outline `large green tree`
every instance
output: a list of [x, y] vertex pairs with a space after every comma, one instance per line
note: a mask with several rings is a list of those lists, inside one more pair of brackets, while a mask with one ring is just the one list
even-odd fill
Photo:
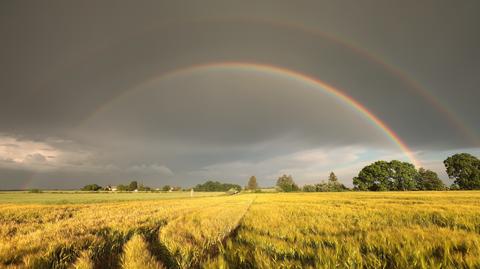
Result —
[[480, 189], [480, 160], [476, 157], [470, 154], [466, 153], [459, 153], [461, 154], [456, 154], [447, 158], [444, 162], [446, 169], [449, 178], [454, 179], [454, 183], [461, 189]]
[[282, 190], [286, 192], [297, 191], [299, 190], [299, 188], [293, 180], [292, 176], [290, 175], [282, 175], [282, 176], [278, 178], [277, 183], [276, 185]]
[[399, 160], [394, 160], [389, 163], [390, 169], [390, 178], [389, 182], [393, 185], [389, 190], [400, 190], [398, 191], [412, 190], [416, 189], [416, 183], [415, 178], [417, 177], [418, 173], [414, 165], [410, 163], [398, 161]]
[[353, 178], [353, 184], [356, 189], [366, 191], [364, 190], [379, 191], [383, 191], [388, 190], [389, 186], [388, 181], [389, 183], [390, 173], [389, 163], [385, 161], [378, 161], [365, 167], [359, 172], [358, 176]]
[[418, 174], [416, 180], [417, 189], [420, 190], [444, 190], [445, 186], [443, 182], [439, 179], [438, 174], [433, 171], [422, 168], [420, 168], [418, 172]]
[[256, 190], [258, 187], [257, 180], [255, 176], [251, 176], [249, 179], [247, 186], [247, 189], [252, 190]]
[[415, 178], [417, 177], [417, 172], [414, 166], [410, 163], [394, 160], [390, 162], [382, 161], [378, 161], [365, 167], [359, 172], [358, 176], [353, 179], [353, 183], [356, 189], [361, 190], [379, 191], [396, 190], [414, 190], [416, 186]]

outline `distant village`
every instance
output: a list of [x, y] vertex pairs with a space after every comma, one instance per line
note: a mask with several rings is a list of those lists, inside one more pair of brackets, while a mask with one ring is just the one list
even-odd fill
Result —
[[153, 188], [140, 184], [136, 181], [132, 181], [127, 185], [120, 184], [116, 186], [108, 185], [103, 187], [97, 184], [89, 184], [80, 189], [83, 191], [100, 191], [123, 192], [164, 192], [187, 191], [204, 191], [225, 192], [238, 193], [243, 188], [239, 185], [226, 183], [221, 183], [217, 181], [207, 181], [202, 184], [198, 184], [194, 187], [184, 188], [177, 186], [164, 185], [163, 187], [159, 188]]
[[181, 187], [175, 186], [166, 185], [161, 188], [155, 188], [155, 189], [148, 186], [144, 186], [143, 184], [138, 184], [138, 182], [136, 181], [132, 181], [127, 185], [125, 185], [121, 184], [116, 186], [108, 185], [104, 187], [101, 186], [97, 184], [89, 184], [84, 186], [81, 190], [84, 191], [124, 191], [136, 192], [141, 191], [162, 191], [166, 192], [181, 191], [182, 189]]

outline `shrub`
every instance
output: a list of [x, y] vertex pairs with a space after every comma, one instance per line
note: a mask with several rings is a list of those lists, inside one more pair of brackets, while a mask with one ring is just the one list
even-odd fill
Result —
[[142, 184], [141, 183], [138, 187], [138, 191], [150, 191], [153, 189], [149, 188], [151, 187], [145, 186]]
[[312, 185], [304, 185], [303, 187], [303, 191], [306, 192], [314, 192], [316, 191], [316, 187]]
[[41, 193], [43, 192], [39, 189], [33, 189], [29, 190], [29, 193]]
[[162, 187], [162, 190], [165, 191], [170, 191], [171, 190], [171, 186], [170, 185], [166, 185]]
[[236, 184], [222, 183], [221, 183], [217, 181], [208, 181], [203, 184], [199, 184], [194, 187], [195, 192], [196, 191], [205, 191], [209, 192], [210, 191], [225, 192], [233, 188], [239, 191], [241, 190], [241, 186]]
[[128, 191], [129, 189], [129, 187], [121, 184], [117, 186], [117, 190], [120, 191]]
[[86, 185], [80, 190], [85, 191], [97, 191], [101, 189], [102, 189], [102, 187], [96, 184], [88, 184], [90, 185]]

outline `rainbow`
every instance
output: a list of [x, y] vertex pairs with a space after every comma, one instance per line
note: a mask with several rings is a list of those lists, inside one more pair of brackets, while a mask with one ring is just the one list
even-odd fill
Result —
[[180, 74], [180, 73], [202, 69], [230, 69], [251, 71], [268, 73], [274, 75], [285, 77], [314, 87], [338, 99], [358, 112], [371, 122], [373, 126], [377, 127], [381, 131], [395, 144], [416, 167], [421, 167], [420, 163], [414, 156], [411, 149], [407, 145], [395, 132], [374, 114], [363, 105], [339, 89], [332, 86], [314, 77], [285, 68], [267, 64], [247, 62], [211, 62], [213, 63], [198, 64], [176, 69], [172, 71], [164, 73], [150, 79], [146, 82], [116, 96], [108, 102], [101, 106], [86, 118], [80, 125], [82, 125], [99, 112], [112, 106], [116, 101], [141, 89], [141, 85], [147, 84], [152, 81]]
[[[363, 48], [356, 46], [337, 37], [329, 33], [323, 32], [308, 26], [289, 21], [275, 21], [262, 18], [255, 18], [254, 21], [271, 25], [283, 28], [288, 28], [293, 30], [302, 32], [308, 35], [320, 37], [348, 50], [356, 54], [381, 67], [386, 71], [405, 85], [407, 89], [412, 90], [426, 101], [441, 114], [444, 115], [448, 122], [468, 140], [475, 146], [480, 146], [480, 141], [473, 130], [467, 125], [462, 122], [459, 117], [434, 95], [424, 88], [416, 81], [411, 78], [404, 72]], [[251, 17], [248, 21], [252, 21]]]
[[[480, 139], [474, 130], [469, 126], [451, 109], [437, 97], [415, 80], [410, 77], [406, 72], [387, 62], [379, 56], [365, 49], [358, 46], [350, 40], [343, 39], [331, 33], [322, 31], [313, 27], [291, 21], [285, 20], [280, 21], [252, 16], [246, 17], [222, 17], [195, 19], [190, 19], [182, 23], [186, 24], [203, 23], [207, 22], [216, 23], [235, 22], [264, 24], [283, 29], [289, 29], [295, 31], [301, 32], [307, 35], [324, 39], [357, 55], [382, 68], [390, 75], [406, 86], [406, 89], [415, 93], [428, 103], [440, 114], [444, 116], [453, 129], [460, 133], [463, 137], [476, 147], [480, 146]], [[169, 28], [181, 24], [174, 21], [167, 21], [159, 27], [149, 28], [145, 31], [155, 31]], [[96, 57], [110, 47], [100, 46], [91, 50], [92, 55], [89, 57], [85, 56], [79, 58], [84, 59], [92, 57]], [[129, 36], [128, 39], [138, 39], [138, 36]], [[59, 76], [55, 71], [54, 76]], [[42, 88], [38, 86], [37, 90]], [[69, 64], [70, 67], [75, 65]]]

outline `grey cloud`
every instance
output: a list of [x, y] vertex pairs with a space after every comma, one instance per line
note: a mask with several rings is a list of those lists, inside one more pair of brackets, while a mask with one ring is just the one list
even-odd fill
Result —
[[[219, 145], [224, 147], [257, 143], [290, 134], [315, 144], [325, 142], [330, 144], [365, 142], [386, 144], [381, 131], [362, 127], [370, 124], [363, 116], [337, 99], [312, 86], [306, 86], [279, 76], [264, 74], [257, 75], [253, 72], [226, 71], [216, 74], [210, 70], [201, 70], [192, 74], [186, 74], [147, 86], [141, 91], [118, 100], [92, 117], [75, 132], [82, 133], [94, 133], [96, 138], [105, 133], [110, 137], [130, 139], [148, 144], [158, 139], [179, 140], [183, 143], [187, 141], [212, 146]], [[352, 129], [359, 130], [352, 133]]]
[[25, 156], [25, 160], [31, 162], [37, 162], [35, 163], [41, 162], [45, 162], [47, 161], [47, 157], [39, 153], [35, 153], [33, 154], [27, 154], [29, 155]]
[[162, 165], [154, 164], [141, 164], [139, 165], [134, 165], [128, 168], [127, 171], [135, 173], [144, 174], [150, 174], [169, 175], [173, 175], [173, 172], [167, 167]]

